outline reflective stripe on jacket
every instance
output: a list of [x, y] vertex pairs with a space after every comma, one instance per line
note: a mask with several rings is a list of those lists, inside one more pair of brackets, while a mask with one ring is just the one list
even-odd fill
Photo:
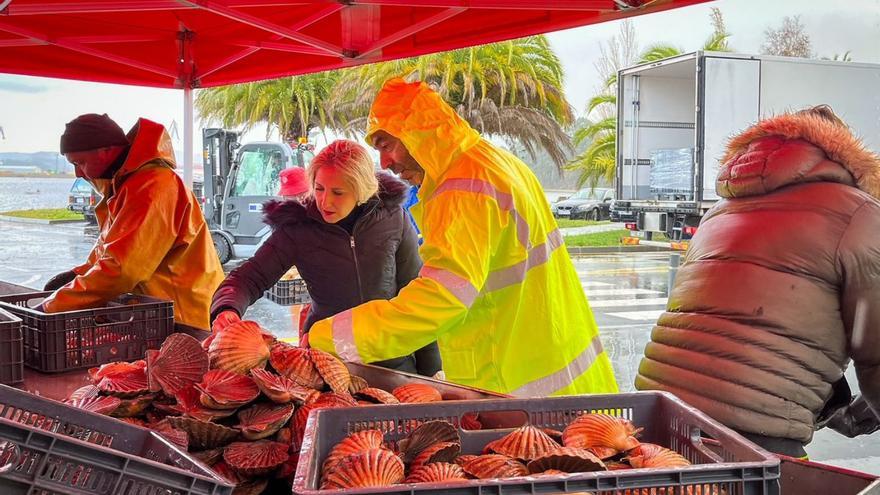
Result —
[[401, 139], [426, 173], [413, 214], [422, 231], [424, 242], [419, 251], [424, 263], [420, 275], [389, 301], [372, 301], [315, 324], [310, 331], [310, 344], [356, 362], [370, 362], [407, 354], [437, 338], [448, 381], [524, 397], [563, 394], [617, 392], [612, 370], [583, 291], [541, 187], [531, 171], [515, 157], [484, 140], [428, 87], [420, 83], [409, 84], [399, 80], [389, 82], [377, 97], [370, 115], [369, 134], [381, 129]]
[[93, 181], [103, 196], [95, 211], [100, 228], [100, 235], [86, 262], [74, 269], [78, 276], [70, 283], [58, 290], [43, 303], [49, 313], [99, 306], [121, 294], [131, 292], [173, 301], [175, 321], [196, 328], [209, 330], [209, 311], [212, 295], [223, 279], [223, 272], [200, 207], [195, 197], [174, 171], [175, 164], [170, 138], [162, 125], [141, 118], [129, 134], [131, 146], [124, 163], [112, 179]]

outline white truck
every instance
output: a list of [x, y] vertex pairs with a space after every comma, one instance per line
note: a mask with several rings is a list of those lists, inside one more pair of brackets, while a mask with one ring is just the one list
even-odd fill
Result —
[[695, 233], [701, 218], [718, 199], [715, 183], [727, 140], [759, 120], [783, 112], [826, 103], [862, 138], [869, 149], [880, 151], [880, 65], [781, 57], [710, 52], [695, 52], [620, 70], [618, 74], [617, 178], [615, 185], [614, 215], [624, 220], [633, 235], [650, 238], [654, 232], [664, 233], [673, 241], [688, 240]]

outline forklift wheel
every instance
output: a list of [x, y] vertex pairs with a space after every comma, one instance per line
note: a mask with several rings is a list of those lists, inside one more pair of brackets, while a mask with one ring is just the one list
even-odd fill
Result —
[[232, 248], [227, 239], [222, 235], [218, 233], [212, 233], [212, 239], [220, 261], [221, 265], [225, 264], [231, 260], [232, 256]]

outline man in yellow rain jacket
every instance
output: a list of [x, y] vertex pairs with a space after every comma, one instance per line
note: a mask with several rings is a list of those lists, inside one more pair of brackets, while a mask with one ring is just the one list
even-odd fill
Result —
[[61, 139], [61, 152], [74, 165], [77, 176], [89, 180], [103, 196], [95, 211], [100, 228], [100, 236], [84, 264], [56, 276], [46, 284], [45, 290], [56, 290], [43, 302], [43, 309], [49, 313], [99, 306], [124, 293], [131, 292], [173, 301], [176, 329], [190, 332], [209, 329], [209, 309], [213, 293], [223, 280], [223, 272], [200, 207], [195, 197], [174, 171], [175, 163], [170, 137], [163, 126], [141, 118], [127, 135], [108, 115], [85, 114], [68, 123]]
[[354, 362], [371, 362], [408, 354], [434, 340], [438, 340], [446, 378], [453, 382], [523, 397], [587, 393], [613, 393], [617, 391], [610, 361], [600, 342], [598, 331], [580, 283], [542, 189], [532, 172], [517, 158], [484, 140], [424, 83], [409, 83], [396, 79], [387, 82], [374, 101], [370, 114], [367, 141], [380, 151], [382, 165], [420, 187], [419, 201], [412, 211], [425, 239], [420, 251], [424, 264], [419, 277], [402, 289], [396, 298], [366, 303], [315, 324], [309, 333], [309, 344]]

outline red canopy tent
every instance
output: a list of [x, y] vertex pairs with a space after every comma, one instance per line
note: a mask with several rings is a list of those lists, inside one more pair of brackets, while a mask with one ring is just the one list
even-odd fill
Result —
[[[185, 157], [192, 157], [192, 88], [208, 87], [301, 74], [470, 46], [574, 27], [700, 3], [705, 0], [313, 0], [0, 0], [0, 73], [6, 73], [158, 87], [185, 89]], [[191, 180], [191, 164], [184, 165], [186, 179]]]

